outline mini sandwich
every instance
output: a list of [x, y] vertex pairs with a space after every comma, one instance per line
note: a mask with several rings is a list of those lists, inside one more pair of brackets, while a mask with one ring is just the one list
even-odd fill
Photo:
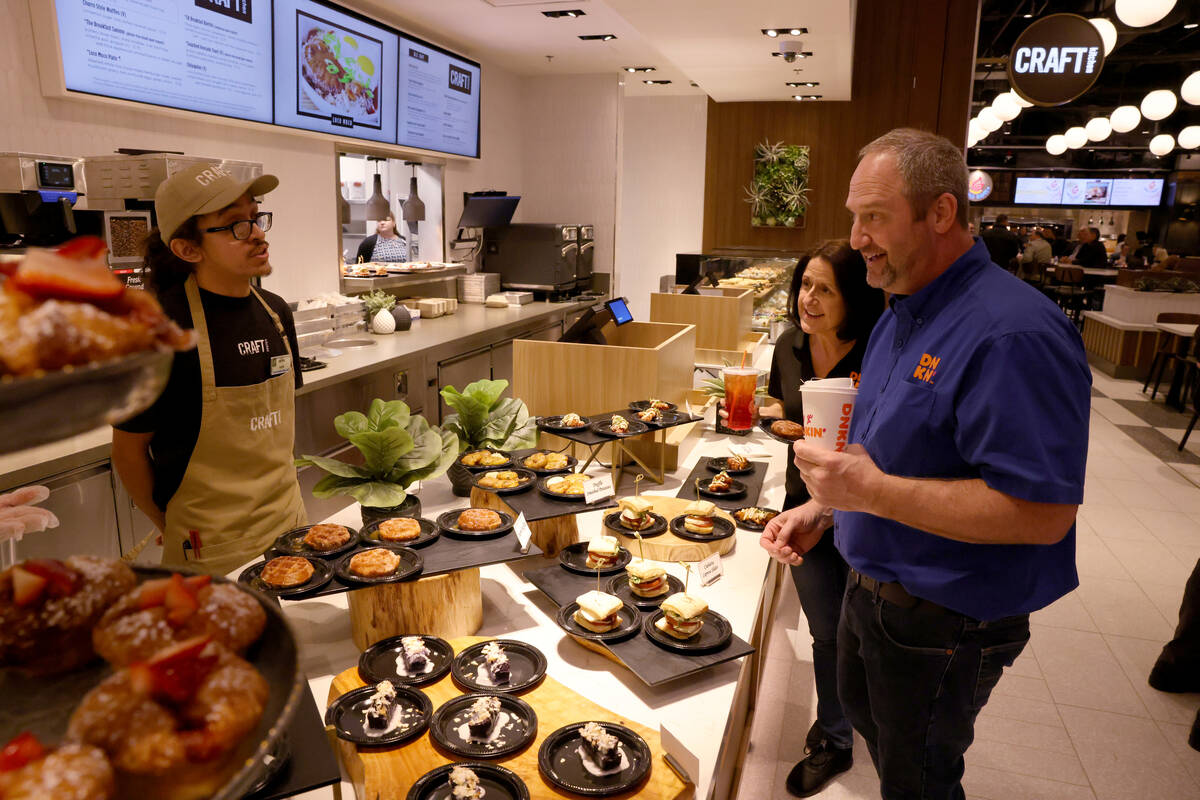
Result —
[[613, 415], [610, 421], [610, 429], [615, 433], [626, 433], [629, 429], [629, 422], [625, 417], [618, 415]]
[[686, 531], [699, 534], [713, 534], [713, 517], [717, 508], [711, 501], [698, 500], [690, 503], [684, 510], [684, 527]]
[[613, 630], [620, 625], [619, 612], [623, 604], [619, 598], [613, 595], [595, 590], [592, 590], [576, 598], [579, 607], [573, 616], [574, 621], [582, 627], [592, 632], [601, 633]]
[[585, 563], [588, 568], [605, 568], [613, 566], [617, 563], [620, 552], [620, 546], [616, 537], [605, 535], [600, 535], [590, 541], [587, 550], [587, 557]]
[[622, 527], [631, 530], [644, 530], [654, 525], [654, 520], [651, 515], [652, 502], [640, 496], [619, 499], [618, 504], [621, 509], [619, 520]]
[[697, 634], [703, 626], [703, 615], [708, 609], [707, 603], [701, 598], [683, 593], [675, 593], [664, 600], [660, 606], [665, 615], [655, 622], [655, 628], [677, 639], [688, 639]]
[[664, 568], [651, 562], [640, 559], [634, 559], [626, 568], [631, 593], [637, 596], [649, 598], [660, 596], [669, 591], [669, 585]]

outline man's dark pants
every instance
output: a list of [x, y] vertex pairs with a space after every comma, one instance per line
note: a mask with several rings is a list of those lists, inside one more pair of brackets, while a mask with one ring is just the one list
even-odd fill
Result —
[[838, 633], [838, 683], [842, 704], [855, 729], [864, 737], [880, 778], [883, 800], [960, 800], [965, 796], [960, 782], [964, 771], [963, 755], [972, 742], [975, 718], [987, 701], [1004, 668], [1013, 664], [1029, 639], [1028, 614], [982, 623], [925, 601], [909, 609], [883, 599], [852, 580], [847, 586]]

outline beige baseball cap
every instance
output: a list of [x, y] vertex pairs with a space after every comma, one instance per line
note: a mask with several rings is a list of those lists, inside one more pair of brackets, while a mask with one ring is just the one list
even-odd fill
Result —
[[178, 230], [190, 217], [218, 211], [233, 203], [249, 191], [255, 198], [273, 190], [280, 184], [277, 176], [265, 174], [248, 181], [237, 179], [229, 170], [218, 163], [194, 165], [175, 174], [159, 185], [155, 194], [155, 209], [161, 238], [167, 245]]

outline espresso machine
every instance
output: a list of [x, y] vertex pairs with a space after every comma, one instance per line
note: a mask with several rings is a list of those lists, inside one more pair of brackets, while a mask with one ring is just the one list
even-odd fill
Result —
[[78, 234], [98, 232], [98, 223], [76, 213], [86, 191], [81, 159], [68, 156], [57, 156], [16, 152], [0, 152], [0, 251], [21, 253], [28, 246], [47, 247], [57, 245]]
[[550, 223], [524, 223], [484, 228], [483, 264], [486, 271], [500, 274], [502, 287], [507, 289], [532, 290], [552, 297], [567, 296], [575, 293], [578, 284], [579, 226], [572, 224]]

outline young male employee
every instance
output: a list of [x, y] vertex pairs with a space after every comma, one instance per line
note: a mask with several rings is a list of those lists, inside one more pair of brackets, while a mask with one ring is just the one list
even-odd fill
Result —
[[148, 282], [169, 316], [185, 328], [197, 329], [197, 349], [177, 354], [165, 392], [149, 410], [113, 429], [112, 461], [135, 503], [163, 533], [163, 564], [192, 566], [221, 575], [262, 553], [279, 534], [306, 521], [293, 461], [294, 391], [301, 383], [294, 325], [288, 305], [277, 295], [251, 286], [251, 279], [272, 273], [265, 233], [271, 226], [272, 214], [260, 211], [256, 198], [278, 187], [275, 175], [240, 182], [218, 164], [192, 166], [161, 183], [154, 198], [159, 227], [146, 242]]

